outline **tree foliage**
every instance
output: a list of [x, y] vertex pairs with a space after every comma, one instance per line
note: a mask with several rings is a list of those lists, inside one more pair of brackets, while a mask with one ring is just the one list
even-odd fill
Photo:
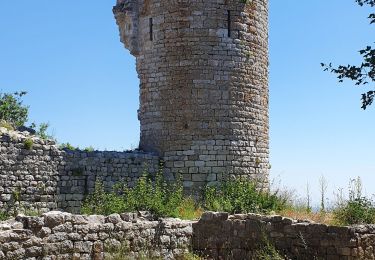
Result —
[[21, 90], [21, 92], [9, 93], [0, 93], [0, 120], [3, 120], [10, 124], [16, 128], [24, 125], [28, 119], [28, 111], [29, 107], [24, 105], [23, 104], [21, 98], [28, 93]]
[[[375, 94], [375, 51], [374, 47], [370, 46], [366, 46], [365, 48], [359, 51], [360, 54], [363, 58], [363, 62], [359, 65], [340, 65], [337, 67], [333, 67], [331, 63], [327, 65], [323, 63], [321, 64], [325, 71], [329, 71], [336, 74], [339, 82], [343, 82], [344, 79], [349, 79], [354, 81], [356, 86], [362, 86], [366, 85], [371, 84], [373, 89], [366, 92], [362, 94], [361, 98], [362, 104], [362, 109], [365, 109], [374, 102]], [[355, 0], [359, 6], [369, 5], [371, 7], [375, 7], [375, 0]], [[370, 24], [375, 24], [375, 13], [371, 13], [369, 16]]]

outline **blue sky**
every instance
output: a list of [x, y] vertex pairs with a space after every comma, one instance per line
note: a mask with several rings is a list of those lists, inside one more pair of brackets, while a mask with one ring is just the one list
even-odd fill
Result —
[[[360, 176], [369, 195], [375, 193], [375, 162], [374, 157], [375, 139], [373, 134], [375, 106], [366, 111], [360, 110], [360, 95], [364, 90], [353, 86], [351, 82], [339, 85], [334, 75], [321, 71], [320, 62], [332, 62], [336, 64], [357, 63], [361, 61], [358, 50], [374, 42], [374, 26], [368, 25], [369, 8], [358, 7], [353, 0], [319, 0], [313, 1], [281, 0], [270, 0], [270, 79], [271, 175], [281, 180], [283, 185], [296, 189], [303, 197], [306, 183], [310, 183], [313, 195], [318, 196], [318, 177], [324, 175], [329, 183], [329, 198], [338, 187], [346, 188], [349, 178]], [[0, 90], [7, 92], [19, 90], [29, 91], [24, 102], [30, 106], [30, 121], [50, 123], [52, 132], [60, 142], [69, 142], [80, 147], [93, 146], [99, 149], [114, 149], [121, 150], [134, 148], [138, 145], [139, 129], [136, 113], [138, 106], [138, 81], [135, 69], [135, 60], [121, 45], [111, 9], [115, 1], [73, 1], [21, 0], [17, 1], [3, 0], [0, 4]]]

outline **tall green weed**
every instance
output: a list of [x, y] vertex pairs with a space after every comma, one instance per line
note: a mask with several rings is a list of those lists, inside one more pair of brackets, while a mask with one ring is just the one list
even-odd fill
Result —
[[224, 180], [217, 186], [212, 186], [205, 189], [203, 201], [204, 207], [206, 209], [214, 211], [224, 211], [232, 214], [239, 213], [247, 213], [247, 212], [268, 214], [267, 213], [279, 211], [285, 208], [287, 203], [287, 200], [278, 196], [277, 192], [266, 192], [258, 189], [255, 182], [247, 179], [232, 179], [228, 180]]
[[375, 224], [375, 205], [373, 200], [363, 195], [362, 188], [362, 183], [359, 177], [350, 181], [349, 188], [349, 198], [345, 200], [342, 196], [338, 198], [337, 204], [333, 211], [334, 223], [340, 225], [367, 224]]
[[82, 211], [85, 214], [101, 214], [108, 215], [113, 213], [117, 213], [137, 211], [149, 211], [156, 217], [180, 217], [181, 208], [186, 204], [186, 200], [183, 196], [183, 189], [181, 181], [171, 183], [164, 180], [161, 174], [157, 174], [155, 180], [151, 180], [150, 176], [145, 175], [140, 178], [134, 187], [129, 188], [123, 183], [117, 184], [111, 192], [105, 192], [102, 182], [96, 182], [94, 192], [86, 198], [83, 204]]

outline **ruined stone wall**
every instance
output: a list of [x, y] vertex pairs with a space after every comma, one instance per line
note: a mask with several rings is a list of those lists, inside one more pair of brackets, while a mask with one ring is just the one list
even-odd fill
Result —
[[50, 212], [38, 217], [17, 217], [17, 221], [0, 222], [0, 260], [10, 259], [15, 260], [22, 259], [49, 259], [102, 260], [111, 253], [117, 254], [117, 259], [175, 259], [184, 255], [190, 249], [192, 233], [191, 222], [172, 219], [162, 219], [158, 221], [151, 221], [140, 218], [135, 214], [131, 213], [118, 215], [114, 214], [107, 217], [101, 216], [85, 216], [59, 212]]
[[141, 133], [140, 148], [146, 151], [155, 152], [164, 158], [171, 178], [178, 173], [182, 173], [186, 189], [190, 190], [208, 183], [216, 182], [229, 175], [246, 176], [256, 180], [267, 188], [269, 163], [268, 158], [268, 19], [268, 0], [253, 0], [246, 4], [239, 0], [177, 0], [173, 1], [155, 0], [119, 0], [114, 8], [115, 17], [120, 29], [121, 40], [136, 58], [137, 70], [140, 80], [140, 100], [139, 117], [141, 125]]
[[375, 259], [375, 225], [365, 225], [349, 227], [340, 227], [324, 225], [301, 220], [297, 221], [279, 216], [263, 216], [252, 214], [245, 214], [230, 216], [226, 213], [207, 213], [202, 216], [199, 222], [193, 224], [193, 249], [204, 255], [208, 255], [215, 259], [260, 259], [253, 254], [257, 249], [264, 248], [267, 241], [279, 251], [280, 255], [288, 259], [306, 260], [319, 259], [351, 260], [360, 259]]
[[[115, 214], [106, 217], [102, 216], [85, 216], [59, 212], [50, 212], [38, 217], [31, 217], [19, 216], [15, 219], [0, 223], [0, 260], [11, 259], [92, 259], [99, 260], [111, 253], [123, 251], [122, 258], [115, 259], [134, 259], [138, 256], [145, 256], [149, 259], [184, 259], [182, 256], [189, 251], [202, 256], [203, 259], [229, 259], [238, 260], [251, 259], [256, 260], [261, 259], [255, 255], [256, 250], [264, 248], [267, 243], [275, 248], [283, 258], [297, 260], [326, 259], [344, 260], [375, 259], [374, 251], [375, 245], [375, 225], [365, 225], [350, 227], [337, 227], [294, 220], [277, 216], [263, 216], [252, 214], [230, 216], [226, 213], [205, 212], [199, 221], [184, 221], [177, 219], [161, 219], [157, 221], [148, 220], [135, 213]], [[127, 249], [123, 250], [115, 250], [122, 246]]]
[[[57, 198], [60, 167], [64, 165], [63, 152], [58, 149], [53, 141], [47, 141], [31, 136], [26, 133], [15, 132], [0, 128], [0, 210], [9, 212], [13, 211], [14, 207], [25, 209], [37, 209], [43, 211], [57, 208]], [[29, 150], [27, 147], [27, 142], [33, 145]]]
[[[94, 188], [96, 180], [100, 180], [108, 190], [112, 188], [114, 184], [121, 181], [129, 186], [133, 186], [137, 179], [145, 173], [155, 174], [159, 167], [159, 156], [138, 152], [99, 152], [71, 151], [59, 149], [55, 142], [41, 139], [23, 132], [9, 131], [0, 127], [0, 210], [13, 211], [15, 208], [22, 211], [35, 210], [44, 212], [58, 208], [71, 212], [78, 213], [84, 196], [92, 192]], [[27, 147], [26, 142], [30, 142], [31, 146]]]

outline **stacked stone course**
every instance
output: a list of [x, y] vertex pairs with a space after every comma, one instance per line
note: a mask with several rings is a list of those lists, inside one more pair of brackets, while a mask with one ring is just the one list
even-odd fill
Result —
[[268, 152], [268, 0], [253, 0], [248, 3], [238, 0], [177, 0], [173, 1], [155, 0], [118, 0], [114, 10], [115, 17], [120, 30], [121, 40], [132, 55], [136, 56], [137, 70], [140, 80], [140, 100], [139, 117], [141, 125], [140, 148], [145, 151], [157, 153], [166, 161], [166, 171], [172, 180], [176, 175], [182, 174], [185, 188], [191, 191], [204, 185], [215, 183], [226, 177], [233, 175], [256, 179], [261, 187], [268, 188], [268, 171], [269, 167]]
[[277, 250], [285, 259], [308, 260], [316, 259], [335, 260], [340, 260], [375, 259], [375, 225], [363, 225], [348, 227], [329, 226], [312, 222], [305, 220], [295, 220], [278, 216], [263, 216], [255, 214], [239, 214], [230, 216], [226, 213], [216, 213], [208, 212], [203, 215], [199, 222], [193, 224], [193, 248], [203, 255], [207, 255], [215, 259], [258, 259], [254, 254], [257, 249], [264, 248], [267, 242], [274, 246]]
[[127, 246], [126, 254], [132, 259], [145, 254], [152, 258], [173, 259], [181, 259], [188, 251], [192, 251], [206, 259], [232, 259], [236, 260], [251, 259], [257, 260], [254, 254], [257, 249], [264, 247], [264, 243], [268, 241], [287, 259], [306, 260], [317, 259], [338, 260], [375, 259], [375, 225], [365, 225], [349, 227], [337, 227], [289, 219], [278, 216], [264, 216], [252, 214], [245, 214], [228, 216], [228, 213], [216, 213], [210, 212], [204, 213], [199, 221], [184, 221], [177, 219], [148, 220], [135, 213], [115, 214], [108, 216], [87, 216], [58, 212], [50, 212], [38, 217], [19, 216], [14, 220], [0, 223], [0, 260], [11, 259], [45, 260], [56, 259], [91, 259], [100, 260], [121, 246]]
[[[37, 209], [44, 211], [57, 208], [57, 199], [59, 175], [59, 168], [63, 163], [64, 160], [61, 151], [56, 147], [54, 142], [34, 137], [26, 133], [21, 133], [12, 131], [8, 131], [4, 128], [0, 128], [0, 209], [8, 211], [15, 205], [29, 209]], [[25, 140], [32, 140], [32, 149], [27, 149], [25, 146]]]
[[182, 256], [188, 251], [191, 244], [192, 231], [191, 222], [171, 219], [163, 219], [156, 221], [139, 218], [137, 214], [132, 213], [122, 214], [115, 214], [108, 216], [85, 216], [59, 212], [48, 212], [39, 217], [18, 216], [16, 221], [0, 222], [0, 260], [10, 259], [15, 260], [20, 259], [34, 260], [38, 259], [49, 260], [55, 259], [96, 260], [102, 260], [111, 253], [120, 252], [122, 246], [122, 251], [131, 259], [146, 257], [153, 259], [175, 259]]
[[[54, 141], [40, 139], [25, 132], [9, 131], [0, 127], [0, 209], [12, 212], [15, 206], [20, 210], [30, 210], [43, 212], [59, 208], [69, 212], [79, 213], [84, 196], [93, 192], [96, 180], [102, 182], [106, 190], [111, 190], [115, 183], [122, 182], [131, 187], [139, 177], [146, 173], [154, 174], [158, 171], [160, 158], [154, 155], [137, 151], [129, 152], [93, 152], [60, 150]], [[32, 146], [27, 148], [24, 141], [32, 139]]]

